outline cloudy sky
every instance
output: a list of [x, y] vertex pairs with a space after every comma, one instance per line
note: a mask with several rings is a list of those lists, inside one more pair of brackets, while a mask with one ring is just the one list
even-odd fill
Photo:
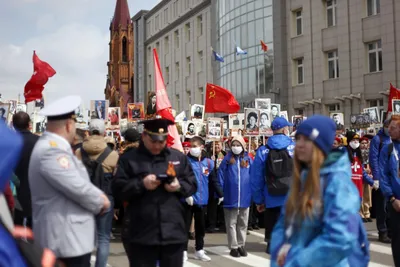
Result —
[[[93, 99], [104, 99], [103, 92], [105, 85], [107, 70], [109, 31], [109, 25], [114, 12], [116, 0], [1, 0], [0, 33], [0, 92], [5, 100], [17, 98], [21, 93], [20, 101], [24, 101], [23, 94], [24, 86], [31, 76], [33, 71], [32, 56], [34, 49], [40, 59], [49, 63], [58, 72], [48, 83], [45, 89], [45, 97], [47, 102], [63, 96], [74, 94], [81, 95], [86, 106]], [[128, 0], [131, 16], [135, 15], [140, 9], [151, 9], [161, 0]]]

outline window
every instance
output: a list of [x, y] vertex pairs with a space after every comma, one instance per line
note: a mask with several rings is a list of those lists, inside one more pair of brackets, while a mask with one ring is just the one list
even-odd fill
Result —
[[188, 57], [186, 59], [186, 67], [188, 75], [189, 76], [191, 76], [191, 59], [192, 58]]
[[298, 36], [302, 34], [303, 27], [302, 24], [302, 10], [299, 10], [294, 12], [295, 14], [295, 19], [296, 35]]
[[174, 13], [174, 18], [178, 17], [179, 12], [178, 7], [178, 3], [177, 2], [179, 1], [175, 0], [177, 1], [174, 1], [173, 6], [174, 11], [173, 15]]
[[155, 18], [155, 31], [158, 31], [159, 29], [159, 16], [158, 14]]
[[122, 62], [128, 62], [128, 51], [127, 38], [125, 37], [123, 37], [122, 42]]
[[177, 111], [181, 110], [180, 105], [180, 98], [179, 94], [176, 94], [175, 99], [175, 104], [176, 110], [179, 110]]
[[369, 16], [376, 15], [380, 13], [380, 0], [366, 0], [367, 2], [367, 16]]
[[148, 50], [147, 58], [147, 62], [151, 62], [150, 61], [152, 57], [150, 56], [152, 56], [151, 53], [151, 48], [149, 45], [147, 50]]
[[304, 110], [302, 109], [295, 109], [295, 114], [298, 115], [304, 115]]
[[167, 35], [164, 39], [164, 46], [165, 54], [169, 53], [169, 38]]
[[382, 53], [381, 40], [371, 43], [368, 44], [368, 52], [369, 68], [369, 73], [381, 71], [383, 70], [382, 65]]
[[197, 26], [198, 36], [204, 35], [203, 34], [203, 19], [202, 15], [201, 15], [197, 17]]
[[167, 24], [169, 20], [168, 15], [168, 9], [167, 7], [164, 11], [164, 23]]
[[164, 76], [165, 80], [165, 83], [168, 84], [169, 84], [169, 77], [170, 73], [169, 70], [169, 66], [165, 67], [165, 78]]
[[332, 51], [327, 53], [328, 63], [328, 75], [329, 79], [332, 79], [339, 78], [339, 63], [338, 52], [336, 51]]
[[337, 9], [336, 0], [327, 0], [326, 4], [327, 12], [327, 27], [331, 27], [336, 25], [336, 11]]
[[175, 66], [176, 80], [179, 80], [180, 76], [180, 65], [178, 61], [177, 63], [176, 61]]
[[330, 104], [332, 105], [328, 105], [328, 108], [329, 112], [335, 112], [340, 111], [340, 104]]
[[156, 50], [159, 55], [160, 53], [160, 44], [158, 41], [156, 44]]
[[199, 51], [198, 54], [198, 63], [199, 61], [198, 66], [198, 72], [202, 71], [203, 61], [203, 51]]
[[297, 74], [297, 84], [299, 85], [304, 83], [304, 71], [303, 58], [295, 60], [296, 64]]
[[[203, 87], [199, 87], [198, 90], [198, 91], [200, 102], [203, 106], [204, 103], [204, 91]], [[195, 100], [199, 101], [198, 99]]]
[[152, 88], [152, 76], [150, 73], [148, 76], [148, 88]]
[[185, 2], [185, 10], [189, 9], [190, 4], [189, 0], [184, 0]]
[[185, 32], [186, 42], [190, 42], [191, 38], [191, 28], [190, 23], [186, 23], [188, 24], [185, 24]]
[[191, 103], [191, 93], [190, 89], [187, 88], [186, 91], [187, 89], [186, 93], [187, 97], [187, 101], [190, 105]]
[[175, 48], [178, 49], [179, 49], [180, 41], [179, 34], [179, 30], [177, 30], [174, 32], [175, 40]]

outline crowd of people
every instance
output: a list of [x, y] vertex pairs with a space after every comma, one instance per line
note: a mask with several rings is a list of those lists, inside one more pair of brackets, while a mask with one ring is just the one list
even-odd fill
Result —
[[[123, 143], [107, 136], [104, 121], [100, 119], [92, 119], [87, 130], [75, 129], [76, 116], [74, 111], [80, 104], [80, 97], [66, 97], [49, 105], [40, 112], [48, 119], [46, 131], [40, 137], [30, 133], [30, 115], [21, 111], [13, 116], [13, 131], [0, 121], [1, 142], [0, 190], [4, 193], [15, 227], [6, 226], [4, 212], [1, 208], [0, 236], [8, 247], [1, 246], [0, 266], [30, 266], [32, 257], [44, 266], [90, 266], [91, 255], [96, 250], [96, 267], [106, 267], [109, 254], [113, 220], [121, 222], [121, 239], [131, 266], [181, 266], [189, 259], [188, 250], [189, 239], [193, 239], [195, 245], [194, 260], [211, 261], [212, 257], [205, 252], [205, 235], [220, 231], [226, 234], [231, 257], [247, 257], [246, 240], [249, 230], [265, 228], [266, 253], [271, 255], [271, 266], [367, 266], [369, 261], [368, 240], [363, 223], [372, 223], [371, 210], [375, 217], [381, 243], [391, 243], [395, 265], [400, 267], [400, 229], [400, 187], [399, 178], [400, 120], [393, 118], [385, 121], [380, 132], [361, 136], [356, 132], [339, 133], [335, 122], [327, 116], [315, 115], [305, 120], [291, 133], [292, 124], [278, 115], [271, 123], [273, 135], [265, 139], [265, 144], [248, 144], [249, 140], [239, 135], [220, 142], [208, 142], [197, 135], [183, 142], [184, 153], [167, 147], [168, 128], [173, 122], [158, 117], [144, 121], [144, 129], [142, 133], [132, 128], [123, 133]], [[33, 228], [35, 244], [45, 249], [32, 256], [21, 248], [19, 227], [24, 227], [23, 239], [33, 239], [27, 229]]]

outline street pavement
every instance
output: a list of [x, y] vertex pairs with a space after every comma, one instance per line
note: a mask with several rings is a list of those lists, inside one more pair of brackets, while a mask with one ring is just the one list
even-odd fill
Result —
[[[236, 258], [229, 256], [229, 250], [227, 246], [227, 241], [226, 234], [222, 233], [206, 234], [205, 241], [205, 248], [206, 252], [211, 258], [211, 262], [202, 262], [194, 259], [194, 241], [191, 240], [189, 246], [189, 260], [185, 265], [185, 267], [201, 267], [205, 266], [222, 267], [266, 267], [270, 266], [269, 255], [265, 254], [266, 244], [264, 241], [263, 229], [256, 231], [251, 231], [247, 237], [246, 248], [249, 254], [248, 257]], [[375, 222], [365, 224], [367, 229], [370, 242], [371, 260], [369, 267], [385, 267], [394, 266], [391, 251], [390, 244], [385, 244], [378, 242], [378, 237]], [[111, 267], [129, 267], [128, 261], [121, 242], [120, 242], [117, 233], [116, 235], [117, 239], [112, 241], [110, 249], [110, 256], [108, 262]]]

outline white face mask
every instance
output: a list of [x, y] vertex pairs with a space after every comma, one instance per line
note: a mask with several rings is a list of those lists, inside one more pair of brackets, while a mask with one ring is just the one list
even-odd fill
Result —
[[236, 147], [232, 147], [232, 153], [236, 155], [238, 155], [242, 153], [243, 149], [241, 146], [234, 146]]
[[351, 141], [349, 144], [352, 149], [357, 149], [360, 145], [359, 141], [353, 140], [355, 141]]
[[190, 148], [190, 154], [195, 157], [199, 157], [201, 154], [201, 148], [199, 147], [193, 147], [195, 148]]

